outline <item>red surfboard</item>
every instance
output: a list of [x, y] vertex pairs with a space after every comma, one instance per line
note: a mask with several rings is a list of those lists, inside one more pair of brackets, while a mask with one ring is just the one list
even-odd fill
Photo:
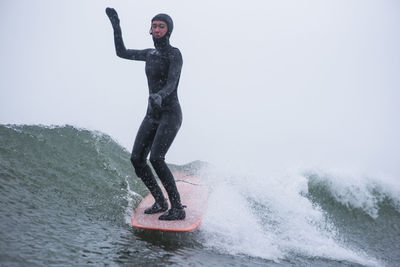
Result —
[[[137, 228], [153, 230], [179, 232], [187, 232], [196, 230], [200, 225], [207, 206], [208, 188], [195, 176], [189, 176], [182, 173], [174, 173], [174, 175], [177, 187], [180, 194], [182, 205], [185, 205], [186, 218], [183, 220], [167, 221], [159, 220], [158, 217], [163, 213], [151, 214], [145, 214], [144, 210], [149, 207], [154, 203], [154, 199], [150, 193], [146, 195], [142, 201], [139, 204], [135, 210], [134, 215], [131, 220], [132, 226]], [[166, 197], [167, 195], [161, 185], [161, 187]]]

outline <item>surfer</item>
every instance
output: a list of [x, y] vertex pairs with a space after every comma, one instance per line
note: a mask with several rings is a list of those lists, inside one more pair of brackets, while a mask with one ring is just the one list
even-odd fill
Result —
[[[163, 220], [184, 220], [186, 214], [182, 205], [173, 175], [165, 162], [165, 156], [173, 141], [182, 123], [182, 113], [177, 94], [177, 90], [183, 62], [179, 49], [170, 45], [169, 39], [173, 29], [173, 20], [166, 14], [158, 14], [151, 21], [150, 33], [152, 36], [155, 48], [140, 50], [126, 49], [123, 41], [119, 18], [115, 9], [106, 7], [106, 12], [113, 27], [116, 52], [119, 57], [132, 60], [145, 61], [145, 70], [148, 82], [149, 94], [147, 112], [139, 128], [134, 144], [130, 159], [137, 175], [141, 179], [155, 199], [155, 203], [145, 211], [146, 215], [164, 212], [158, 219]], [[150, 152], [150, 162], [167, 192], [172, 207], [168, 211], [168, 203], [147, 162], [147, 157]]]

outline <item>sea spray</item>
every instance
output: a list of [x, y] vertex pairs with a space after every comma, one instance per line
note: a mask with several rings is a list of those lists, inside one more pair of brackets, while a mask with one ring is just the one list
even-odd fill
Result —
[[209, 201], [209, 207], [203, 223], [202, 229], [206, 245], [214, 249], [235, 255], [245, 255], [262, 258], [276, 262], [289, 259], [294, 256], [298, 257], [321, 258], [329, 258], [335, 260], [352, 262], [364, 265], [379, 266], [379, 262], [360, 250], [353, 250], [338, 241], [336, 227], [330, 222], [322, 209], [308, 198], [308, 178], [300, 174], [286, 174], [269, 176], [264, 174], [242, 173], [233, 167], [228, 171], [222, 171], [215, 168], [203, 173], [212, 189]]
[[134, 211], [137, 205], [137, 203], [143, 199], [143, 197], [137, 193], [132, 190], [129, 183], [127, 176], [125, 181], [126, 183], [126, 199], [128, 203], [125, 210], [125, 223], [129, 224], [131, 223], [131, 219], [134, 214]]
[[348, 171], [334, 169], [328, 170], [314, 169], [313, 171], [304, 171], [304, 176], [308, 178], [308, 188], [309, 186], [308, 198], [314, 203], [323, 209], [327, 217], [335, 226], [338, 233], [337, 237], [345, 244], [350, 247], [358, 248], [362, 247], [362, 251], [380, 260], [381, 262], [386, 263], [388, 258], [393, 262], [400, 262], [400, 219], [399, 204], [400, 193], [398, 180], [390, 176], [386, 176], [381, 174], [373, 174], [365, 175], [360, 172]]
[[304, 175], [308, 177], [310, 187], [316, 189], [325, 190], [327, 194], [334, 198], [339, 203], [351, 209], [360, 209], [370, 216], [375, 219], [379, 216], [380, 205], [384, 202], [390, 202], [393, 207], [400, 213], [400, 183], [394, 177], [386, 176], [381, 174], [371, 175], [367, 175], [356, 172], [351, 172], [343, 173], [343, 171], [333, 170], [321, 170], [306, 171]]

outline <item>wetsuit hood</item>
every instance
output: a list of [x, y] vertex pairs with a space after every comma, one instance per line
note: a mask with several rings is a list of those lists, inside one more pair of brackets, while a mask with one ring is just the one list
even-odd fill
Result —
[[[166, 33], [163, 37], [159, 38], [154, 38], [154, 35], [153, 37], [153, 41], [156, 48], [157, 49], [162, 49], [169, 46], [169, 38], [173, 30], [173, 26], [174, 27], [172, 18], [168, 15], [163, 13], [160, 13], [153, 17], [151, 21], [162, 21], [166, 23], [168, 28]], [[152, 34], [152, 31], [150, 27], [150, 34]]]
[[[166, 23], [168, 29], [166, 34], [168, 37], [172, 34], [173, 28], [174, 27], [172, 18], [168, 15], [163, 13], [159, 13], [161, 14], [158, 14], [152, 18], [151, 22], [156, 21], [162, 21]], [[150, 35], [151, 33], [151, 28], [150, 30]]]

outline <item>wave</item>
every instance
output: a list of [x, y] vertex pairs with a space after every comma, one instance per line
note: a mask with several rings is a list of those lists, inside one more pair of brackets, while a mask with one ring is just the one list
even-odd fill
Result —
[[[203, 227], [205, 244], [224, 253], [265, 258], [277, 262], [295, 258], [328, 259], [357, 265], [378, 266], [399, 261], [399, 227], [400, 215], [397, 204], [399, 194], [396, 193], [395, 184], [391, 186], [373, 179], [375, 187], [369, 186], [369, 182], [353, 180], [353, 186], [334, 186], [341, 179], [334, 175], [324, 175], [315, 171], [300, 171], [270, 174], [241, 171], [234, 165], [225, 170], [216, 168], [208, 170], [204, 174], [212, 188], [208, 210]], [[374, 201], [367, 201], [370, 197], [360, 192], [361, 188], [369, 188], [371, 195], [375, 196]], [[303, 265], [303, 261], [293, 263]], [[357, 194], [358, 198], [350, 197]], [[394, 248], [385, 250], [381, 248]]]
[[[198, 161], [181, 166], [170, 164], [171, 169], [198, 175], [208, 183], [211, 189], [208, 209], [200, 229], [200, 243], [206, 248], [229, 254], [260, 258], [276, 262], [285, 261], [293, 265], [293, 258], [324, 259], [373, 266], [399, 261], [400, 203], [399, 184], [396, 179], [342, 175], [332, 172], [311, 170], [277, 174], [254, 174], [241, 170], [236, 166], [226, 170]], [[0, 201], [2, 208], [0, 214], [3, 225], [0, 230], [2, 236], [1, 247], [12, 247], [24, 242], [30, 249], [59, 242], [64, 236], [66, 244], [77, 241], [69, 239], [68, 231], [86, 231], [94, 231], [89, 222], [96, 222], [97, 227], [106, 229], [117, 226], [126, 227], [133, 210], [147, 190], [135, 174], [129, 160], [129, 152], [106, 134], [70, 126], [0, 125]], [[56, 225], [63, 225], [65, 233], [61, 232]], [[38, 242], [44, 236], [47, 243]], [[54, 238], [53, 242], [47, 241], [50, 237]]]
[[330, 173], [325, 171], [309, 171], [304, 174], [308, 179], [308, 186], [309, 196], [317, 202], [321, 204], [331, 204], [338, 208], [344, 207], [350, 210], [357, 210], [375, 219], [383, 215], [385, 210], [392, 209], [397, 212], [400, 212], [400, 185], [394, 178], [386, 179], [383, 177], [374, 177], [357, 174], [338, 174], [334, 172]]

